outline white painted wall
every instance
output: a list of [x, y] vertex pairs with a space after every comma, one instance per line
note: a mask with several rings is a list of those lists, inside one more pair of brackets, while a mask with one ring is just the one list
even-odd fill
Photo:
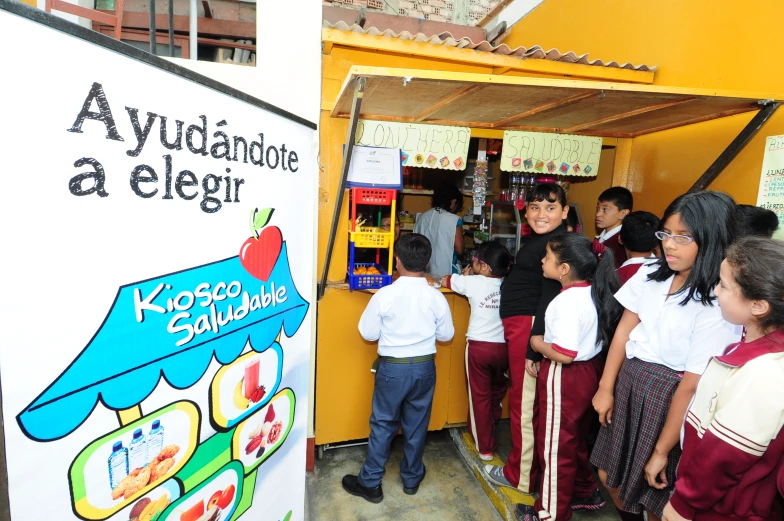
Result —
[[485, 26], [486, 31], [490, 31], [500, 23], [505, 21], [507, 24], [507, 30], [513, 25], [542, 3], [543, 0], [515, 0]]

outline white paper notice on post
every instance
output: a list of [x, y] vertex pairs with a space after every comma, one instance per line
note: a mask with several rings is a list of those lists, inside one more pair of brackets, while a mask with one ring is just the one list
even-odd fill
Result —
[[[767, 137], [765, 145], [757, 202], [757, 206], [771, 210], [777, 214], [780, 223], [784, 223], [784, 135]], [[774, 238], [778, 240], [784, 240], [784, 228], [780, 225], [778, 229], [774, 234]]]
[[391, 149], [359, 146], [355, 146], [353, 150], [350, 167], [347, 179], [348, 186], [372, 187], [390, 189], [402, 189], [402, 182], [401, 149]]

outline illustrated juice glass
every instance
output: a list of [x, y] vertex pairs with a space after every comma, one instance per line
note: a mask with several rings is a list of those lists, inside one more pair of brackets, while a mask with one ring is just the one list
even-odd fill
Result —
[[246, 399], [250, 399], [252, 394], [259, 386], [259, 381], [260, 359], [255, 357], [245, 364], [245, 370], [243, 394]]

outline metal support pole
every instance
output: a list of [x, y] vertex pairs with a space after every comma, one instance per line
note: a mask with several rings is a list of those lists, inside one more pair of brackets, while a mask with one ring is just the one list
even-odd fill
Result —
[[777, 110], [781, 103], [768, 100], [759, 102], [762, 108], [698, 180], [694, 184], [689, 190], [689, 192], [694, 192], [706, 189], [719, 175], [757, 133]]
[[333, 252], [337, 229], [339, 222], [349, 169], [354, 146], [354, 140], [360, 112], [366, 79], [361, 77], [356, 80], [355, 89], [350, 116], [349, 125], [342, 162], [341, 177], [338, 188], [336, 205], [334, 209], [330, 232], [324, 264], [318, 289], [318, 297], [319, 301], [323, 297], [326, 287], [326, 282]]
[[150, 45], [150, 53], [156, 56], [157, 52], [156, 29], [156, 12], [155, 14], [156, 9], [155, 0], [149, 0], [149, 23]]
[[169, 57], [175, 57], [174, 32], [174, 15], [173, 0], [168, 0], [168, 22], [169, 44]]
[[189, 44], [190, 60], [197, 60], [197, 23], [198, 15], [197, 0], [190, 0], [189, 27]]

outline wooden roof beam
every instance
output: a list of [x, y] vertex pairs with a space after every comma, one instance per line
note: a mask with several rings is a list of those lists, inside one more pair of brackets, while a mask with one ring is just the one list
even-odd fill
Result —
[[421, 122], [429, 116], [473, 92], [479, 90], [482, 86], [474, 84], [475, 85], [469, 85], [461, 88], [457, 91], [441, 100], [424, 111], [414, 117], [412, 121]]
[[641, 108], [607, 117], [598, 120], [587, 122], [567, 128], [561, 130], [564, 133], [573, 133], [577, 131], [590, 128], [604, 124], [617, 121], [639, 115], [667, 108], [694, 101], [699, 98], [693, 97], [688, 97], [668, 102]]
[[493, 128], [501, 127], [518, 120], [552, 110], [565, 107], [600, 94], [601, 90], [596, 90], [582, 93], [564, 98], [550, 103], [544, 104], [506, 118], [497, 121], [493, 124]]

